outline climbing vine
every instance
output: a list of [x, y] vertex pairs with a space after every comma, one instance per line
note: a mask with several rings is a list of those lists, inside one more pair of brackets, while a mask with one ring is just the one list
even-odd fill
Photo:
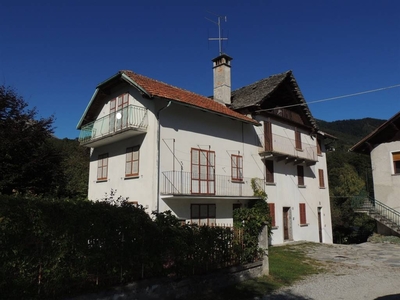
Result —
[[234, 227], [243, 229], [244, 257], [244, 261], [249, 261], [254, 260], [254, 257], [260, 256], [263, 250], [260, 248], [258, 243], [260, 234], [265, 226], [268, 226], [268, 236], [271, 237], [271, 220], [268, 203], [267, 202], [267, 195], [264, 190], [260, 187], [256, 178], [252, 178], [251, 183], [254, 195], [258, 199], [250, 200], [247, 207], [241, 208], [234, 211], [233, 215]]

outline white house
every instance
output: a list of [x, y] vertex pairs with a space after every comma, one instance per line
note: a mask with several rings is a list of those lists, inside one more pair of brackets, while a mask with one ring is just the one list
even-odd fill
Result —
[[[400, 234], [399, 228], [400, 224], [400, 202], [399, 198], [400, 192], [400, 111], [356, 144], [349, 150], [370, 155], [372, 170], [374, 193], [374, 204], [375, 208], [379, 214], [377, 225], [378, 233], [387, 234]], [[396, 230], [392, 233], [388, 228]], [[380, 218], [383, 214], [385, 218]], [[391, 222], [386, 222], [388, 218]]]
[[232, 91], [230, 78], [231, 58], [223, 53], [213, 60], [214, 84], [214, 97], [208, 98], [129, 71], [121, 71], [98, 85], [77, 127], [81, 131], [79, 139], [82, 145], [91, 148], [88, 198], [92, 200], [100, 200], [112, 189], [116, 189], [118, 194], [147, 208], [149, 212], [170, 210], [182, 221], [203, 224], [232, 224], [232, 212], [254, 198], [250, 179], [256, 179], [257, 184], [266, 191], [274, 223], [272, 243], [277, 244], [292, 240], [303, 240], [332, 243], [332, 232], [325, 149], [324, 144], [325, 134], [319, 131], [291, 71], [265, 78], [251, 85]]

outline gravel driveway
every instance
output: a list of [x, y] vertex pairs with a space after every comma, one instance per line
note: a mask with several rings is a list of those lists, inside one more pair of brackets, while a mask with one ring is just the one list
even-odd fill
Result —
[[328, 272], [308, 277], [292, 286], [281, 289], [271, 295], [267, 295], [262, 298], [263, 300], [298, 299], [334, 300], [341, 299], [380, 299], [385, 300], [400, 299], [400, 244], [378, 243], [372, 243], [368, 242], [363, 244], [353, 245], [304, 244], [299, 246], [306, 250], [308, 256], [319, 261], [327, 266]]

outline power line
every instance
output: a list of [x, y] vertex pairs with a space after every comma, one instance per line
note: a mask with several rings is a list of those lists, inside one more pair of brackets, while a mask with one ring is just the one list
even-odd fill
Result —
[[356, 93], [333, 97], [319, 100], [311, 101], [307, 103], [302, 103], [284, 106], [267, 109], [258, 110], [257, 112], [264, 111], [274, 110], [278, 109], [287, 108], [298, 106], [305, 106], [309, 104], [311, 104], [329, 101], [360, 95], [365, 94], [376, 92], [389, 89], [400, 87], [400, 84], [396, 84], [396, 85], [380, 88]]

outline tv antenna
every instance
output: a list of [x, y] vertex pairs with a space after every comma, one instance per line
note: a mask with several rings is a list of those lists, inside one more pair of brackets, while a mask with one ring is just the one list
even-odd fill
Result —
[[226, 23], [227, 21], [227, 16], [220, 16], [214, 13], [208, 11], [208, 13], [212, 14], [216, 16], [217, 16], [217, 21], [212, 20], [206, 17], [205, 18], [209, 21], [217, 25], [218, 27], [218, 34], [219, 32], [218, 38], [208, 38], [209, 41], [213, 41], [217, 40], [219, 43], [219, 55], [222, 55], [222, 41], [225, 41], [229, 39], [227, 38], [221, 37], [221, 19], [223, 19]]

